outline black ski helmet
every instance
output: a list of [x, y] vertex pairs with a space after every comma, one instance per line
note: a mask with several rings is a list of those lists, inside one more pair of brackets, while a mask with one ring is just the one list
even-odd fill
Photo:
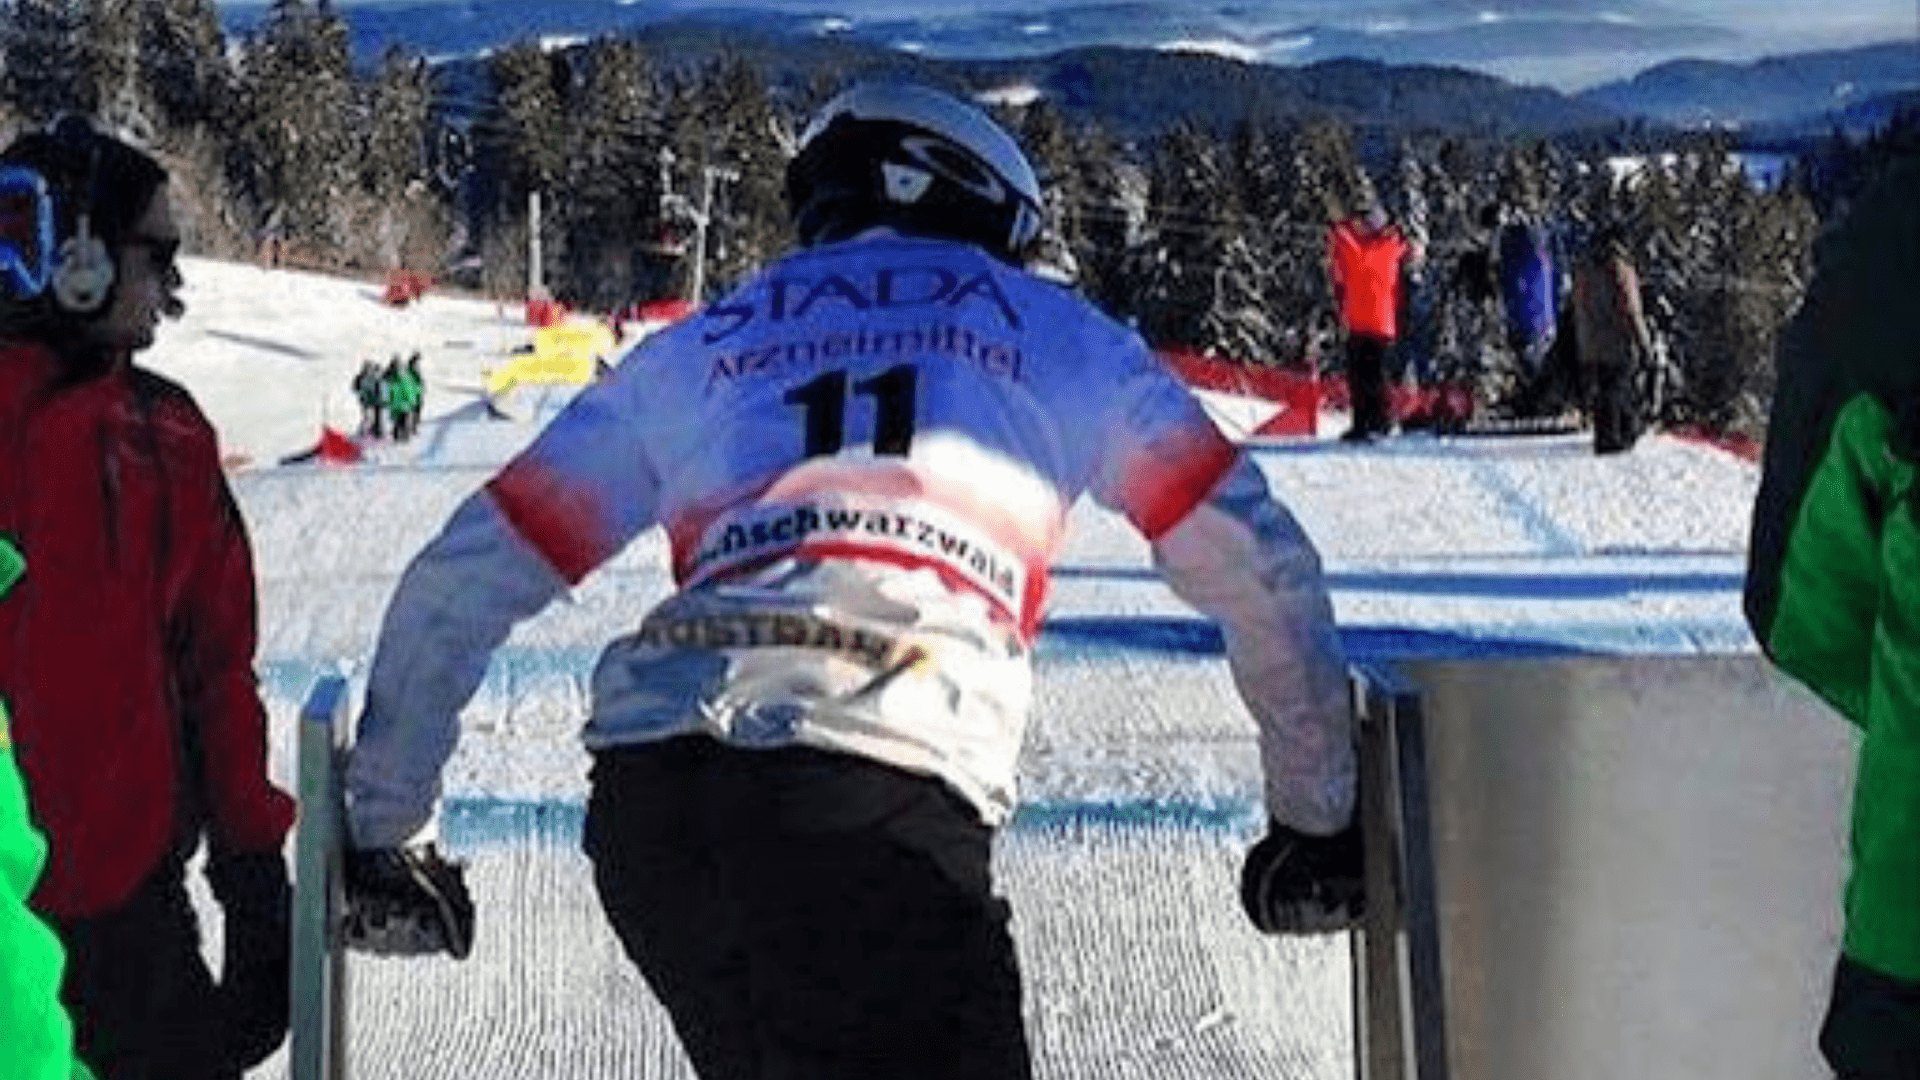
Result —
[[786, 195], [800, 243], [808, 246], [845, 238], [871, 226], [888, 225], [916, 234], [941, 236], [976, 244], [1009, 261], [1020, 262], [1041, 230], [1040, 190], [1035, 172], [1015, 140], [980, 109], [926, 85], [886, 81], [858, 83], [830, 100], [809, 123], [787, 168]]

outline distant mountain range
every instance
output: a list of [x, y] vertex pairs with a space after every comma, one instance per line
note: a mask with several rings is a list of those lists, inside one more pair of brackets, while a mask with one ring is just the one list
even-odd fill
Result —
[[[968, 89], [986, 100], [1022, 104], [1043, 96], [1072, 117], [1095, 118], [1119, 134], [1133, 136], [1155, 133], [1187, 118], [1223, 129], [1241, 120], [1329, 116], [1383, 132], [1439, 130], [1495, 136], [1560, 134], [1609, 127], [1620, 118], [1609, 110], [1541, 87], [1517, 87], [1494, 77], [1455, 68], [1343, 59], [1296, 66], [1253, 64], [1210, 54], [1104, 47], [1072, 50], [1037, 58], [1002, 60], [939, 60], [845, 41], [797, 43], [788, 38], [702, 22], [682, 22], [646, 28], [634, 34], [657, 68], [685, 71], [725, 54], [749, 60], [775, 86], [796, 92], [821, 75], [910, 74]], [[450, 100], [473, 103], [485, 97], [486, 61], [462, 60], [442, 65], [442, 86]]]
[[[1386, 130], [1441, 129], [1497, 135], [1568, 133], [1639, 117], [1675, 127], [1734, 126], [1777, 134], [1882, 124], [1906, 91], [1920, 89], [1920, 44], [1905, 42], [1773, 57], [1751, 62], [1676, 60], [1578, 94], [1512, 83], [1462, 67], [1486, 67], [1506, 57], [1589, 56], [1608, 49], [1635, 54], [1714, 44], [1726, 30], [1654, 17], [1659, 9], [1625, 2], [1600, 10], [1582, 0], [1532, 0], [1524, 16], [1501, 13], [1495, 0], [1426, 0], [1407, 16], [1290, 28], [1252, 2], [1242, 9], [1146, 2], [1063, 5], [980, 2], [958, 11], [900, 0], [885, 7], [894, 17], [856, 20], [821, 15], [816, 0], [759, 0], [751, 7], [713, 6], [690, 0], [473, 0], [432, 3], [395, 0], [345, 7], [357, 58], [370, 65], [388, 47], [402, 43], [435, 59], [454, 100], [473, 103], [485, 92], [485, 55], [507, 42], [535, 40], [558, 50], [607, 32], [633, 35], [663, 67], [686, 67], [729, 52], [750, 58], [778, 84], [797, 87], [821, 73], [915, 70], [1014, 100], [1045, 94], [1072, 114], [1093, 115], [1127, 134], [1158, 130], [1185, 116], [1216, 121], [1319, 113]], [[265, 7], [223, 7], [229, 32], [246, 34], [266, 15]], [[1104, 38], [1139, 42], [1132, 47], [1062, 45]]]
[[1601, 86], [1579, 95], [1580, 99], [1628, 115], [1637, 115], [1678, 126], [1745, 126], [1803, 121], [1814, 122], [1889, 95], [1920, 87], [1920, 42], [1913, 41], [1766, 58], [1748, 63], [1685, 60], [1661, 64], [1630, 79]]
[[[946, 59], [1028, 59], [1078, 48], [1107, 46], [1208, 51], [1248, 61], [1292, 64], [1344, 58], [1475, 67], [1495, 73], [1512, 61], [1580, 57], [1614, 75], [1644, 67], [1630, 58], [1686, 55], [1735, 38], [1728, 29], [1687, 19], [1656, 0], [1610, 0], [1602, 9], [1576, 0], [1286, 0], [1036, 0], [958, 4], [899, 0], [557, 0], [382, 0], [341, 6], [353, 25], [356, 49], [365, 58], [398, 41], [435, 56], [467, 55], [527, 37], [556, 39], [641, 29], [690, 17], [802, 39], [843, 41]], [[264, 16], [264, 6], [228, 4], [228, 26], [243, 30]]]

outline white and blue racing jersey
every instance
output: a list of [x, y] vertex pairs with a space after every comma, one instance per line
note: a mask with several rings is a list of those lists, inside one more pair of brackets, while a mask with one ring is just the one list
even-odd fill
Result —
[[1031, 696], [1031, 658], [1069, 508], [1084, 491], [1124, 515], [1152, 542], [1156, 565], [1179, 596], [1222, 624], [1235, 681], [1259, 725], [1269, 810], [1302, 831], [1335, 832], [1351, 816], [1354, 764], [1343, 662], [1315, 549], [1263, 479], [1140, 339], [1076, 295], [962, 244], [881, 233], [788, 255], [701, 312], [641, 342], [461, 508], [405, 571], [382, 626], [348, 779], [352, 834], [360, 847], [399, 845], [429, 820], [463, 709], [506, 635], [654, 525], [667, 531], [677, 592], [611, 636], [594, 672], [585, 740], [591, 750], [699, 733], [744, 746], [802, 745], [853, 754], [946, 781], [995, 825], [1015, 806], [1015, 768]]

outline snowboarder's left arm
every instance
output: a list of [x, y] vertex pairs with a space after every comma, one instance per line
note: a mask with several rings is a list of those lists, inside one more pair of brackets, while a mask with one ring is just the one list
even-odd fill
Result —
[[636, 380], [617, 376], [585, 388], [540, 437], [467, 501], [405, 571], [383, 621], [348, 776], [350, 830], [356, 848], [401, 846], [429, 820], [440, 790], [440, 774], [455, 745], [459, 712], [477, 690], [492, 654], [516, 624], [538, 613], [654, 522], [660, 484], [641, 439], [646, 421]]
[[1324, 835], [1339, 831], [1351, 818], [1355, 771], [1350, 703], [1344, 661], [1316, 549], [1290, 513], [1271, 496], [1264, 474], [1245, 454], [1221, 436], [1190, 392], [1144, 354], [1117, 393], [1093, 490], [1098, 500], [1123, 512], [1152, 543], [1155, 563], [1177, 595], [1222, 625], [1235, 683], [1259, 726], [1268, 810], [1277, 821], [1309, 834]]

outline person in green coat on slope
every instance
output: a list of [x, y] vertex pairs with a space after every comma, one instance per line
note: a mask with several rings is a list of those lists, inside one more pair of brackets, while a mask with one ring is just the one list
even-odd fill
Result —
[[1851, 870], [1844, 897], [1845, 933], [1819, 1046], [1841, 1080], [1920, 1080], [1920, 465], [1920, 199], [1920, 154], [1909, 154], [1864, 195], [1838, 229], [1821, 241], [1809, 297], [1781, 339], [1776, 393], [1755, 517], [1746, 599], [1749, 621], [1770, 658], [1862, 729], [1851, 821]]
[[[58, 937], [27, 905], [47, 858], [47, 843], [29, 817], [25, 786], [15, 761], [4, 695], [0, 695], [0, 1075], [17, 1080], [92, 1080], [92, 1075], [75, 1056], [72, 1024], [59, 998], [65, 959]], [[0, 601], [25, 573], [25, 561], [12, 542], [0, 536]]]

